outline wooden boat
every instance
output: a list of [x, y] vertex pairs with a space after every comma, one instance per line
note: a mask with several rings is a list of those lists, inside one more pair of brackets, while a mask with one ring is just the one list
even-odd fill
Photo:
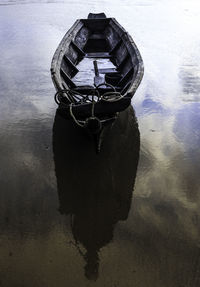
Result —
[[130, 105], [131, 100], [143, 77], [143, 62], [140, 54], [132, 38], [114, 18], [107, 18], [104, 13], [94, 14], [90, 13], [87, 19], [81, 19], [77, 20], [61, 41], [53, 57], [51, 67], [51, 73], [53, 82], [57, 91], [55, 96], [55, 100], [58, 105], [58, 110], [59, 114], [68, 119], [73, 119], [78, 126], [88, 129], [92, 135], [98, 138], [98, 151], [100, 148], [100, 143], [99, 138], [105, 126], [115, 120], [119, 112], [124, 110]]

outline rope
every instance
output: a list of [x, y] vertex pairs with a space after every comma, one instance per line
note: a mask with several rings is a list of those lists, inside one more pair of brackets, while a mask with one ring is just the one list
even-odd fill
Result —
[[[73, 112], [73, 106], [74, 106], [82, 102], [88, 102], [92, 103], [91, 116], [93, 118], [95, 118], [95, 104], [101, 100], [109, 102], [113, 102], [118, 101], [123, 97], [125, 97], [120, 94], [121, 93], [116, 91], [115, 87], [110, 84], [106, 83], [102, 83], [95, 87], [95, 88], [92, 95], [84, 95], [74, 90], [69, 90], [65, 89], [58, 91], [55, 95], [55, 101], [58, 105], [61, 103], [66, 106], [69, 107], [70, 114], [72, 118], [77, 125], [81, 127], [85, 127], [86, 121], [82, 121], [83, 125], [79, 120], [77, 120]], [[101, 96], [98, 89], [102, 86], [107, 86], [113, 89], [114, 90], [110, 92], [106, 92], [102, 95]], [[65, 103], [62, 99], [62, 98], [66, 98], [69, 103]], [[97, 97], [97, 101], [95, 101], [95, 96]], [[88, 98], [91, 97], [92, 99]]]
[[82, 124], [78, 121], [74, 115], [72, 110], [73, 106], [72, 102], [70, 105], [70, 114], [76, 124], [81, 127], [84, 127], [85, 123], [83, 124]]
[[[121, 93], [119, 92], [108, 92], [104, 93], [101, 97], [102, 100], [110, 102], [114, 102], [119, 101], [122, 97]], [[117, 97], [113, 98], [111, 97], [107, 99], [106, 97], [111, 96], [115, 96], [114, 95]]]
[[[75, 105], [80, 103], [81, 102], [86, 102], [88, 101], [94, 104], [95, 101], [95, 103], [101, 100], [107, 101], [110, 102], [114, 102], [119, 100], [123, 97], [120, 92], [117, 92], [115, 88], [115, 87], [110, 84], [106, 83], [102, 83], [94, 88], [93, 93], [92, 95], [84, 95], [72, 89], [73, 90], [68, 90], [66, 89], [58, 91], [55, 95], [55, 101], [58, 105], [62, 102], [64, 104], [66, 104], [62, 101], [62, 97], [67, 98], [68, 101], [75, 104]], [[102, 95], [101, 96], [98, 89], [102, 86], [107, 86], [113, 89], [113, 91], [107, 92], [106, 92]], [[97, 100], [96, 102], [94, 98], [95, 94], [97, 96]], [[93, 110], [94, 106], [93, 108], [92, 106], [92, 112]], [[92, 99], [88, 98], [91, 97], [92, 97]]]
[[94, 117], [94, 110], [96, 102], [95, 103], [94, 97], [97, 92], [97, 96], [98, 100], [97, 102], [98, 102], [100, 98], [100, 94], [98, 90], [96, 89], [95, 88], [94, 93], [92, 96], [92, 117]]

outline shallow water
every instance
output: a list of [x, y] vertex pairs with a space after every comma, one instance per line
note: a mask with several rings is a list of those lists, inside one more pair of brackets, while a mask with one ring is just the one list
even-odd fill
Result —
[[[200, 39], [198, 32], [200, 13], [200, 4], [196, 0], [188, 1], [145, 0], [139, 1], [76, 1], [4, 1], [0, 0], [0, 99], [0, 181], [1, 185], [0, 202], [0, 286], [49, 286], [55, 286], [156, 287], [200, 287], [200, 179], [199, 175], [200, 165], [200, 58], [199, 51]], [[131, 108], [120, 116], [117, 127], [107, 132], [102, 152], [98, 158], [95, 154], [89, 137], [81, 135], [74, 126], [55, 115], [54, 90], [49, 71], [52, 56], [63, 35], [77, 18], [85, 18], [89, 12], [102, 12], [117, 19], [133, 37], [143, 57], [145, 68], [144, 78], [132, 101], [136, 116]]]

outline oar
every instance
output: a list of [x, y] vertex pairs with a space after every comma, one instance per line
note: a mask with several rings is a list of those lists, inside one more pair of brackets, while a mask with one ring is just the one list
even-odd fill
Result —
[[95, 74], [94, 81], [94, 85], [97, 86], [104, 83], [105, 82], [104, 78], [99, 75], [99, 72], [97, 62], [96, 60], [93, 61]]

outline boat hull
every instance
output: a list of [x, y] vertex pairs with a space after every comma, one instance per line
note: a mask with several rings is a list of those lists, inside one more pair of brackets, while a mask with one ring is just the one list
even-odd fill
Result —
[[[92, 119], [96, 118], [100, 123], [101, 129], [99, 129], [100, 134], [104, 126], [112, 122], [116, 118], [117, 114], [123, 111], [131, 104], [131, 100], [137, 89], [142, 79], [144, 71], [143, 62], [138, 49], [132, 38], [114, 18], [107, 18], [104, 13], [96, 14], [89, 13], [88, 19], [78, 19], [64, 36], [53, 57], [51, 67], [51, 73], [53, 82], [57, 92], [55, 98], [58, 105], [58, 111], [61, 116], [65, 118], [74, 120], [77, 125], [88, 128], [87, 121], [96, 122]], [[97, 131], [92, 134], [97, 134]]]

